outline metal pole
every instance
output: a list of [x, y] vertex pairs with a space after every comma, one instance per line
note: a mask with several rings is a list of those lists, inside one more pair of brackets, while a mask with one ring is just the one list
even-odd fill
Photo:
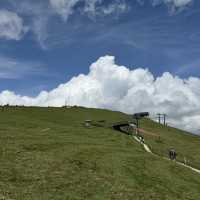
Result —
[[161, 122], [161, 114], [160, 113], [156, 114], [158, 115], [158, 121], [160, 125]]
[[138, 129], [139, 127], [139, 120], [140, 119], [136, 118], [136, 125]]
[[164, 126], [166, 126], [166, 116], [168, 115], [164, 114], [163, 115]]
[[163, 114], [164, 120], [164, 127], [166, 124], [166, 114]]

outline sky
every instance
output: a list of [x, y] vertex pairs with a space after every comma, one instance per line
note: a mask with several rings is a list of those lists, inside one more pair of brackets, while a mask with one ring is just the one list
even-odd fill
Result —
[[0, 104], [36, 106], [61, 106], [66, 104], [117, 110], [131, 114], [135, 112], [148, 111], [154, 116], [159, 112], [168, 114], [168, 124], [170, 125], [200, 134], [200, 66], [200, 28], [199, 24], [200, 12], [200, 2], [196, 0], [42, 0], [0, 0]]

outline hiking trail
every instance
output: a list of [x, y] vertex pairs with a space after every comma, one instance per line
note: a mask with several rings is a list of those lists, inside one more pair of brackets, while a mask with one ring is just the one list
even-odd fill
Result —
[[[128, 127], [126, 126], [130, 127], [130, 123], [126, 121], [127, 122], [118, 122], [114, 124], [113, 123], [113, 128], [116, 130], [130, 135], [130, 134], [127, 130], [123, 130], [120, 128], [124, 127]], [[153, 155], [157, 156], [161, 157], [155, 153], [153, 153], [148, 145], [141, 141], [141, 139], [139, 139], [136, 135], [132, 135], [135, 141], [136, 141], [142, 145], [145, 151], [152, 154]], [[199, 174], [200, 174], [200, 170], [190, 166], [186, 164], [179, 161], [175, 161], [176, 163], [177, 164], [181, 166], [185, 167]], [[144, 133], [150, 135], [154, 136], [159, 137], [159, 136], [153, 133], [148, 133], [150, 132], [143, 130], [145, 129], [138, 129], [139, 131]], [[171, 161], [169, 158], [163, 157], [162, 158], [166, 160]]]
[[[142, 145], [146, 152], [150, 153], [156, 156], [158, 156], [158, 155], [152, 152], [147, 144], [143, 143], [135, 136], [132, 137], [136, 140], [136, 141]], [[176, 162], [177, 164], [185, 167], [195, 172], [200, 174], [200, 170], [192, 167], [181, 162], [177, 161]], [[170, 161], [171, 160], [165, 157], [163, 157], [163, 159], [168, 160]]]

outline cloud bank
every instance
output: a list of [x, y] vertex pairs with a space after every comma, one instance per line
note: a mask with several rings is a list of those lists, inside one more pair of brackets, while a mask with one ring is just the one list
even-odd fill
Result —
[[27, 33], [28, 28], [23, 25], [23, 19], [19, 17], [16, 13], [5, 10], [0, 10], [0, 38], [12, 40], [20, 40], [24, 34], [26, 31]]
[[154, 114], [159, 113], [166, 113], [168, 116], [169, 124], [187, 130], [197, 133], [200, 128], [199, 119], [200, 121], [200, 79], [192, 77], [184, 80], [178, 77], [174, 77], [170, 73], [166, 72], [162, 76], [155, 78], [147, 69], [139, 68], [132, 70], [124, 66], [118, 66], [115, 62], [115, 58], [111, 56], [106, 56], [100, 58], [90, 66], [90, 70], [88, 74], [81, 74], [78, 76], [74, 77], [68, 82], [60, 85], [51, 91], [43, 91], [36, 97], [20, 96], [11, 91], [2, 91], [0, 94], [0, 104], [35, 106], [63, 106], [66, 102], [70, 105], [75, 105], [98, 108], [105, 108], [130, 113], [144, 111], [148, 111]]

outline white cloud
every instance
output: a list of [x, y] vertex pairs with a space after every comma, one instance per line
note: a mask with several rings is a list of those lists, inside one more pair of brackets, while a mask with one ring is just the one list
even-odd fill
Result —
[[99, 108], [105, 108], [122, 111], [127, 113], [131, 113], [143, 111], [148, 111], [154, 114], [158, 112], [168, 114], [169, 123], [181, 128], [195, 132], [200, 128], [199, 119], [200, 121], [200, 79], [192, 77], [184, 80], [178, 77], [173, 76], [167, 72], [161, 76], [156, 78], [146, 69], [139, 68], [137, 69], [131, 70], [123, 66], [119, 66], [115, 64], [114, 57], [110, 56], [106, 56], [100, 58], [90, 66], [90, 72], [86, 75], [82, 74], [76, 77], [74, 77], [68, 82], [60, 85], [51, 91], [43, 91], [35, 98], [17, 95], [10, 91], [4, 91], [0, 93], [0, 104], [22, 105], [47, 106], [62, 106], [66, 102], [71, 105], [76, 105]]
[[85, 5], [84, 12], [89, 13], [94, 16], [96, 15], [96, 8], [97, 4], [100, 4], [104, 1], [102, 0], [85, 0]]
[[71, 15], [73, 12], [73, 8], [77, 3], [81, 1], [82, 0], [49, 0], [51, 5], [53, 9], [55, 9], [56, 12], [62, 16], [64, 20], [67, 20], [69, 15]]
[[49, 23], [53, 14], [51, 9], [47, 8], [48, 2], [42, 1], [39, 2], [37, 1], [22, 0], [19, 2], [12, 2], [12, 4], [14, 8], [14, 10], [21, 15], [27, 16], [26, 17], [26, 18], [29, 24], [29, 32], [30, 30], [33, 34], [35, 39], [43, 50], [48, 49], [48, 43], [47, 41], [50, 34], [51, 36], [51, 33], [48, 29], [50, 25], [50, 23]]
[[118, 14], [125, 13], [129, 8], [129, 6], [124, 2], [126, 1], [115, 1], [114, 3], [110, 4], [106, 7], [102, 7], [99, 12], [100, 12], [100, 16], [101, 14], [101, 13], [105, 15], [110, 15], [114, 13]]
[[193, 0], [164, 0], [165, 3], [171, 3], [175, 5], [176, 7], [180, 7], [185, 6], [191, 3]]
[[32, 21], [33, 21], [32, 24], [31, 28], [33, 32], [35, 35], [36, 39], [38, 42], [40, 46], [43, 50], [47, 49], [47, 46], [46, 41], [48, 37], [48, 34], [49, 36], [47, 29], [48, 25], [48, 21], [49, 19], [47, 15], [47, 17], [41, 16], [35, 16]]
[[120, 14], [118, 13], [122, 13], [126, 11], [128, 7], [124, 0], [115, 0], [112, 2], [106, 7], [102, 5], [100, 4], [102, 4], [104, 0], [49, 0], [50, 2], [51, 7], [55, 10], [55, 12], [62, 16], [62, 17], [66, 22], [68, 18], [68, 17], [73, 14], [75, 7], [79, 4], [84, 4], [83, 8], [82, 6], [82, 11], [86, 13], [91, 16], [108, 15], [115, 13]]
[[[178, 11], [182, 11], [184, 9], [188, 6], [192, 4], [194, 0], [151, 0], [153, 6], [156, 6], [162, 3], [166, 4], [166, 5], [169, 9], [169, 10], [171, 13], [172, 14]], [[137, 1], [141, 1], [143, 0], [139, 0]]]
[[26, 31], [27, 33], [28, 28], [23, 25], [23, 19], [19, 17], [16, 13], [5, 10], [0, 10], [0, 38], [16, 40], [20, 40], [24, 34]]

